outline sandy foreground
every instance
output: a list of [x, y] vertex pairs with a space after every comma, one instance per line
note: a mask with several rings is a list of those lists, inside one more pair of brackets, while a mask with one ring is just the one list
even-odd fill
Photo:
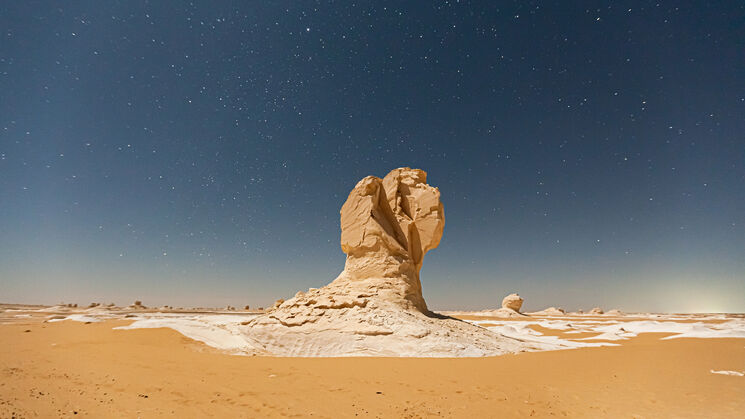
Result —
[[[132, 323], [133, 319], [116, 319], [90, 323], [78, 321], [46, 322], [48, 315], [15, 311], [0, 314], [0, 417], [224, 417], [439, 417], [702, 417], [741, 417], [745, 411], [745, 377], [711, 372], [718, 371], [745, 372], [745, 338], [683, 338], [660, 340], [672, 333], [641, 333], [608, 346], [525, 353], [484, 358], [436, 359], [410, 358], [288, 358], [230, 355], [167, 328], [114, 330]], [[587, 332], [571, 334], [532, 323], [529, 327], [545, 337], [581, 339], [600, 335]], [[679, 323], [703, 320], [678, 318]], [[721, 323], [721, 319], [712, 318], [702, 322]]]

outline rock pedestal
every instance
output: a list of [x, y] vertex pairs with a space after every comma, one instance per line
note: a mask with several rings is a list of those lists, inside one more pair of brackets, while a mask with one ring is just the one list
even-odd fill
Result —
[[243, 337], [261, 352], [286, 356], [483, 356], [528, 349], [535, 346], [508, 338], [471, 324], [431, 313], [423, 297], [419, 274], [425, 254], [439, 245], [444, 226], [444, 211], [439, 190], [427, 184], [426, 172], [418, 169], [400, 168], [392, 171], [383, 178], [368, 176], [358, 182], [341, 208], [341, 249], [347, 255], [344, 269], [336, 279], [325, 287], [297, 293], [293, 298], [277, 304], [270, 312], [246, 323]]

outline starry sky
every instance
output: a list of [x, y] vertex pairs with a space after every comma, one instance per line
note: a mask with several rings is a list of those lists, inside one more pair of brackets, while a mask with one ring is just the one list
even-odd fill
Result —
[[122, 305], [140, 298], [145, 305], [268, 306], [275, 299], [330, 282], [343, 269], [344, 255], [339, 248], [339, 209], [356, 182], [366, 175], [384, 176], [390, 169], [406, 165], [427, 170], [429, 183], [440, 188], [447, 218], [441, 247], [427, 254], [421, 278], [428, 305], [436, 309], [480, 309], [498, 306], [504, 294], [520, 292], [528, 310], [556, 306], [573, 309], [597, 306], [636, 311], [745, 311], [745, 77], [745, 7], [741, 1], [704, 2], [364, 1], [91, 1], [4, 1], [0, 6], [0, 301], [39, 303], [112, 301]]

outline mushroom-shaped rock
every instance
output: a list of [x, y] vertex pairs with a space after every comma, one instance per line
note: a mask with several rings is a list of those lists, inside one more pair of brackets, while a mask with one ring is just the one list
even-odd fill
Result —
[[417, 169], [401, 168], [392, 171], [383, 179], [369, 176], [358, 182], [341, 209], [341, 247], [347, 258], [344, 272], [333, 282], [338, 285], [345, 283], [374, 286], [376, 293], [394, 303], [414, 308], [426, 313], [427, 308], [423, 298], [419, 274], [425, 253], [439, 245], [444, 226], [444, 210], [440, 198], [439, 190], [426, 184], [426, 172]]
[[594, 315], [600, 315], [604, 313], [604, 311], [599, 307], [594, 307], [589, 313], [589, 314]]
[[513, 293], [505, 297], [502, 301], [502, 308], [509, 309], [519, 312], [523, 302], [523, 299], [517, 294]]
[[285, 356], [480, 356], [535, 349], [544, 344], [518, 341], [465, 322], [430, 313], [424, 300], [419, 274], [425, 254], [439, 245], [444, 226], [444, 211], [439, 190], [427, 184], [427, 174], [420, 169], [400, 168], [392, 171], [383, 178], [368, 176], [359, 181], [350, 193], [340, 212], [341, 248], [346, 255], [345, 268], [336, 279], [324, 287], [301, 292], [244, 324], [243, 334], [248, 346], [258, 352]]

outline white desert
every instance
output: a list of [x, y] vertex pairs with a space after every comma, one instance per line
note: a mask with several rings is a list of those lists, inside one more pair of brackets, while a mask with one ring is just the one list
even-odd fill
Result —
[[339, 277], [258, 310], [225, 304], [219, 309], [184, 309], [160, 304], [153, 309], [146, 298], [124, 306], [98, 303], [49, 306], [0, 305], [0, 417], [355, 417], [609, 417], [640, 418], [675, 417], [737, 418], [745, 411], [745, 316], [738, 314], [628, 313], [615, 309], [604, 311], [600, 307], [574, 312], [554, 307], [529, 312], [531, 296], [504, 290], [491, 307], [473, 311], [438, 311], [427, 305], [419, 274], [428, 252], [438, 247], [443, 236], [445, 217], [439, 189], [429, 185], [425, 171], [399, 167], [382, 178], [368, 176], [358, 182], [341, 208], [341, 248], [347, 257]]

